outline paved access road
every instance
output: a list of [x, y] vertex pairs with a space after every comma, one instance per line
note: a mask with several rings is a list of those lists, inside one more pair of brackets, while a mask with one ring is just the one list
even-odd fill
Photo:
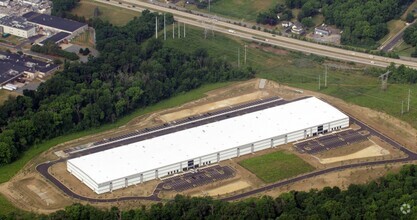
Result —
[[[155, 11], [172, 13], [177, 21], [203, 28], [210, 26], [216, 31], [250, 40], [262, 42], [267, 44], [274, 45], [293, 50], [302, 52], [311, 53], [322, 56], [358, 63], [383, 67], [387, 67], [391, 63], [395, 63], [398, 65], [402, 65], [417, 69], [417, 63], [415, 62], [389, 58], [362, 53], [343, 49], [295, 39], [281, 36], [273, 36], [269, 33], [251, 29], [250, 27], [245, 27], [233, 24], [226, 21], [227, 19], [216, 16], [217, 19], [209, 18], [202, 15], [193, 14], [171, 8], [158, 5], [135, 0], [123, 0], [117, 1], [95, 0], [103, 3], [141, 12], [146, 8]], [[265, 40], [259, 40], [253, 39], [253, 36], [261, 37]], [[229, 29], [234, 30], [234, 32], [228, 32]], [[136, 5], [133, 9], [132, 5]], [[208, 23], [212, 23], [209, 26]]]
[[405, 29], [406, 29], [411, 25], [415, 24], [416, 20], [409, 24], [402, 29], [392, 38], [388, 40], [388, 42], [384, 45], [382, 47], [382, 51], [387, 52], [391, 51], [398, 43], [403, 37]]
[[[352, 168], [385, 164], [407, 162], [417, 160], [417, 154], [409, 150], [394, 140], [386, 136], [375, 129], [358, 120], [346, 113], [345, 114], [349, 115], [351, 123], [355, 123], [363, 129], [368, 130], [370, 134], [378, 137], [389, 144], [405, 153], [409, 157], [389, 160], [366, 162], [339, 166], [313, 172], [275, 183], [259, 188], [233, 196], [223, 199], [226, 201], [230, 201], [247, 197], [279, 187], [320, 175], [328, 173]], [[145, 136], [141, 136], [137, 139], [133, 138], [128, 140], [123, 140], [119, 142], [109, 144], [77, 153], [72, 155], [71, 158], [89, 154], [123, 145], [128, 143], [140, 141], [140, 140], [166, 134], [167, 130], [171, 133], [176, 131], [176, 129], [187, 129], [187, 128], [201, 125], [205, 123], [209, 123], [213, 120], [224, 120], [224, 119], [255, 111], [276, 105], [287, 103], [289, 101], [279, 100], [279, 98], [276, 102], [268, 103], [265, 105], [252, 107], [250, 110], [246, 109], [228, 114], [219, 115], [218, 118], [212, 117], [193, 123], [184, 125], [186, 127], [175, 127], [151, 133], [149, 137]], [[56, 161], [44, 163], [37, 166], [36, 170], [42, 174], [47, 179], [58, 187], [62, 191], [69, 196], [76, 199], [92, 202], [101, 202], [105, 203], [132, 200], [140, 200], [161, 201], [158, 195], [163, 188], [164, 181], [157, 186], [152, 195], [147, 197], [135, 196], [106, 199], [89, 198], [75, 193], [48, 172], [49, 168], [56, 163], [65, 162], [65, 159], [61, 159]]]

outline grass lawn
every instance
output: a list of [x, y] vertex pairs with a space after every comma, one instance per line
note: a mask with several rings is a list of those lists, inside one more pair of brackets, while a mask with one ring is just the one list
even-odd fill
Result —
[[139, 16], [141, 14], [135, 11], [104, 4], [98, 2], [93, 0], [81, 0], [76, 8], [71, 11], [71, 13], [79, 16], [83, 16], [87, 19], [92, 18], [94, 13], [94, 9], [97, 7], [99, 8], [100, 14], [98, 17], [105, 21], [108, 21], [113, 24], [119, 26], [125, 25], [128, 21], [132, 20], [135, 16]]
[[405, 27], [405, 22], [399, 19], [395, 20], [392, 20], [388, 22], [387, 23], [388, 28], [389, 32], [385, 37], [378, 41], [381, 45], [389, 39], [395, 36], [401, 29]]
[[0, 183], [7, 182], [14, 175], [29, 161], [36, 156], [54, 146], [61, 143], [75, 139], [85, 136], [94, 134], [119, 127], [127, 123], [133, 119], [137, 117], [148, 113], [181, 105], [190, 101], [202, 98], [206, 92], [219, 88], [227, 86], [231, 84], [231, 82], [226, 82], [222, 83], [211, 84], [205, 85], [199, 88], [186, 93], [183, 93], [169, 99], [160, 102], [154, 105], [140, 109], [120, 119], [115, 123], [111, 124], [107, 124], [100, 127], [80, 132], [70, 134], [58, 137], [50, 140], [38, 145], [33, 146], [29, 150], [24, 152], [24, 153], [20, 159], [10, 164], [0, 167]]
[[5, 215], [6, 215], [12, 212], [20, 212], [21, 210], [17, 208], [2, 195], [0, 193], [0, 214]]
[[[324, 23], [324, 19], [325, 20], [323, 15], [322, 14], [318, 14], [314, 16], [313, 17], [312, 19], [316, 27], [317, 26], [318, 26]], [[314, 26], [313, 28], [310, 29], [314, 30]]]
[[398, 45], [398, 46], [394, 48], [394, 51], [400, 56], [410, 57], [411, 53], [415, 51], [415, 47], [411, 46], [412, 45], [407, 44], [404, 42], [402, 42], [402, 43]]
[[281, 151], [276, 152], [248, 159], [239, 162], [239, 164], [254, 174], [265, 182], [270, 183], [280, 180], [299, 175], [300, 174], [309, 172], [314, 170], [314, 167], [307, 163], [297, 156], [293, 154], [287, 152]]
[[1, 90], [0, 91], [0, 105], [2, 105], [7, 99], [8, 101], [9, 96], [13, 96], [14, 97], [19, 95], [18, 93], [9, 91], [3, 89]]
[[6, 199], [3, 195], [0, 194], [0, 214], [5, 215], [10, 214], [8, 213], [20, 211], [19, 209], [12, 205], [12, 203]]
[[71, 42], [81, 46], [89, 47], [94, 48], [95, 46], [93, 42], [93, 37], [90, 31], [86, 31], [81, 34], [75, 37]]
[[[242, 19], [245, 21], [256, 21], [256, 18], [259, 12], [266, 11], [270, 9], [276, 5], [276, 4], [280, 3], [284, 4], [286, 2], [283, 0], [218, 0], [212, 3], [211, 2], [210, 12], [213, 14], [217, 14], [226, 17], [234, 18], [239, 20]], [[199, 9], [193, 5], [186, 5], [186, 8], [193, 10], [198, 10], [208, 12], [208, 8], [204, 9]], [[180, 6], [184, 6], [183, 1], [179, 3]]]
[[[254, 48], [259, 44], [253, 44], [244, 41], [238, 38], [229, 38], [215, 32], [213, 38], [211, 34], [204, 40], [204, 30], [187, 26], [187, 37], [179, 39], [167, 39], [166, 44], [168, 47], [179, 48], [185, 51], [191, 52], [200, 47], [206, 48], [212, 56], [216, 56], [229, 61], [237, 66], [238, 52], [239, 47], [240, 51], [241, 64], [244, 64], [244, 44], [250, 45], [247, 50], [247, 65], [253, 67], [257, 72], [258, 77], [269, 79], [285, 84], [303, 89], [318, 91], [318, 79], [319, 75], [324, 73], [325, 69], [323, 65], [316, 61], [317, 56], [307, 56], [299, 53], [280, 50], [280, 54], [272, 53], [273, 50], [279, 50], [272, 47], [268, 47], [263, 50]], [[379, 89], [380, 83], [376, 77], [372, 77], [364, 74], [365, 71], [329, 69], [328, 74], [328, 88], [320, 90], [320, 92], [334, 96], [355, 104], [387, 113], [410, 123], [413, 127], [417, 128], [417, 89], [417, 85], [399, 84], [389, 85], [388, 90], [384, 92]], [[411, 112], [401, 116], [401, 102], [406, 99], [408, 93], [408, 89], [411, 89], [413, 95], [411, 101]]]

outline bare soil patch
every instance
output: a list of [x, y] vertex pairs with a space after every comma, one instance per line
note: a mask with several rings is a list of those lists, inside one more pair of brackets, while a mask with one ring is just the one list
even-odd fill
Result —
[[215, 188], [207, 191], [203, 191], [200, 193], [192, 195], [193, 196], [210, 196], [212, 197], [234, 192], [240, 190], [245, 189], [251, 186], [248, 182], [242, 180], [238, 180], [238, 181], [224, 185], [220, 187]]
[[326, 164], [343, 161], [355, 159], [360, 159], [364, 158], [381, 156], [388, 155], [389, 151], [384, 149], [377, 145], [372, 145], [370, 146], [365, 148], [354, 153], [342, 156], [337, 157], [323, 158], [319, 159], [320, 163], [325, 164]]
[[234, 105], [242, 103], [248, 102], [261, 98], [265, 97], [269, 95], [269, 93], [265, 91], [257, 91], [255, 92], [243, 95], [237, 97], [229, 98], [224, 100], [213, 102], [198, 106], [189, 108], [174, 112], [165, 114], [160, 116], [160, 119], [166, 122], [172, 121], [183, 118], [211, 111], [216, 109], [225, 108]]

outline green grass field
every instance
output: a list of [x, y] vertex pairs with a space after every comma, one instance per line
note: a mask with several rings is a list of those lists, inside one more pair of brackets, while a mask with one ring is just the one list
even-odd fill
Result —
[[402, 42], [402, 43], [395, 47], [394, 50], [394, 51], [400, 56], [410, 57], [412, 52], [416, 51], [415, 50], [415, 49], [416, 48], [411, 45], [407, 44], [404, 42]]
[[[247, 65], [254, 67], [257, 71], [257, 76], [263, 78], [273, 80], [285, 84], [303, 89], [318, 91], [318, 79], [320, 74], [323, 83], [325, 67], [317, 61], [317, 56], [308, 56], [298, 53], [279, 50], [277, 54], [273, 53], [274, 47], [267, 47], [262, 50], [254, 48], [259, 45], [243, 41], [237, 38], [229, 38], [219, 34], [215, 33], [213, 38], [211, 34], [204, 40], [204, 31], [196, 28], [187, 27], [187, 37], [180, 39], [169, 39], [165, 42], [168, 47], [179, 48], [185, 51], [191, 52], [200, 47], [208, 49], [210, 54], [229, 61], [237, 66], [238, 54], [238, 48], [240, 48], [240, 53], [241, 63], [244, 67], [244, 44], [250, 45], [247, 50]], [[349, 102], [362, 106], [385, 112], [410, 123], [413, 127], [417, 128], [417, 89], [417, 85], [401, 84], [393, 84], [389, 86], [387, 91], [381, 91], [379, 87], [380, 83], [376, 77], [365, 75], [363, 70], [340, 70], [328, 68], [328, 87], [324, 89], [323, 86], [320, 92], [344, 99]], [[411, 111], [401, 116], [401, 102], [407, 98], [409, 88], [413, 95], [411, 101]]]
[[[220, 15], [224, 17], [227, 17], [245, 21], [255, 21], [257, 16], [259, 12], [266, 11], [272, 8], [278, 3], [284, 3], [284, 0], [219, 0], [212, 3], [210, 9], [210, 13]], [[187, 9], [188, 8], [192, 10], [198, 10], [208, 12], [208, 8], [204, 9], [199, 9], [193, 5], [185, 5]], [[177, 4], [180, 6], [184, 6], [184, 1]]]
[[300, 174], [310, 172], [314, 170], [314, 167], [307, 163], [297, 156], [293, 154], [287, 152], [281, 151], [270, 153], [265, 155], [259, 156], [241, 161], [239, 164], [254, 174], [265, 182], [268, 183], [276, 182], [276, 181], [296, 176]]
[[115, 25], [120, 26], [124, 25], [135, 17], [140, 15], [140, 13], [132, 10], [128, 10], [123, 8], [116, 7], [105, 4], [100, 3], [94, 0], [81, 0], [76, 8], [71, 11], [71, 13], [79, 16], [83, 16], [87, 19], [92, 18], [94, 14], [94, 9], [98, 6], [100, 13], [99, 18], [105, 21], [109, 21], [111, 23]]
[[10, 214], [8, 213], [15, 212], [20, 211], [20, 210], [11, 204], [11, 202], [7, 200], [4, 196], [0, 194], [0, 214], [5, 215]]

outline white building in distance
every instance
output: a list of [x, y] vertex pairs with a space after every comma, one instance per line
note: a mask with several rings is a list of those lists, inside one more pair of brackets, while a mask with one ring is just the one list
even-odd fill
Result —
[[29, 38], [36, 35], [36, 30], [35, 26], [29, 23], [25, 19], [21, 17], [11, 16], [5, 16], [1, 18], [0, 19], [0, 33], [6, 33], [20, 37], [25, 38]]
[[303, 139], [322, 133], [326, 133], [335, 130], [349, 127], [349, 117], [330, 105], [314, 97], [310, 97], [285, 104], [207, 124], [141, 141], [76, 158], [67, 161], [67, 170], [82, 182], [98, 194], [104, 193], [184, 171], [262, 150]]

